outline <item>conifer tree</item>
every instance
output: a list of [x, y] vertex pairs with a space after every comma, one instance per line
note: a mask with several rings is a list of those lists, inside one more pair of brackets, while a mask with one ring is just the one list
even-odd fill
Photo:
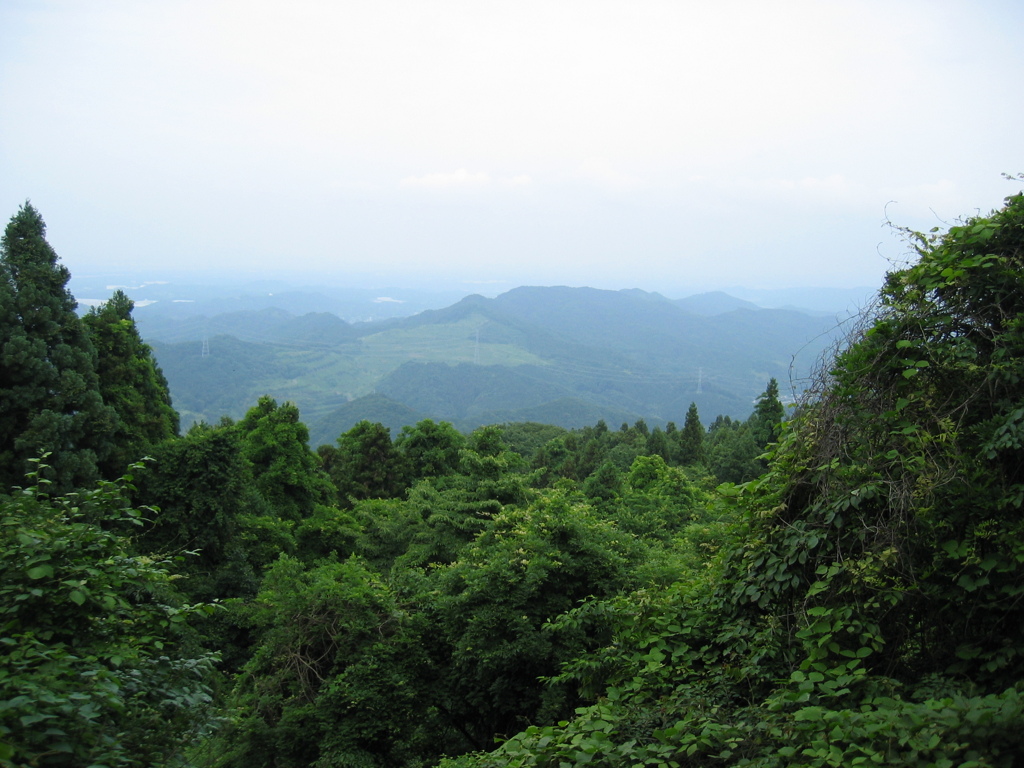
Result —
[[671, 461], [672, 455], [671, 445], [666, 434], [659, 427], [655, 427], [648, 437], [647, 442], [647, 451], [648, 455], [658, 455], [667, 461]]
[[117, 415], [116, 446], [102, 467], [107, 478], [119, 476], [128, 464], [141, 458], [160, 442], [176, 435], [179, 428], [179, 418], [172, 406], [167, 382], [154, 357], [151, 348], [143, 342], [132, 316], [134, 302], [119, 290], [99, 308], [94, 308], [82, 319], [97, 354], [98, 364], [99, 388], [105, 404], [113, 408]]
[[680, 464], [687, 465], [704, 462], [706, 458], [704, 446], [704, 437], [705, 431], [700, 420], [698, 409], [695, 403], [691, 403], [685, 418], [683, 430], [676, 433], [678, 444], [678, 460]]
[[32, 458], [48, 453], [56, 491], [60, 492], [90, 484], [97, 476], [97, 463], [108, 455], [115, 418], [112, 410], [103, 404], [96, 372], [96, 355], [76, 311], [76, 301], [66, 287], [70, 276], [45, 238], [45, 223], [36, 209], [27, 201], [7, 225], [0, 247], [0, 490], [20, 484]]
[[771, 378], [767, 385], [766, 390], [758, 397], [754, 412], [748, 422], [752, 430], [756, 442], [759, 448], [763, 448], [777, 439], [780, 426], [785, 416], [785, 409], [779, 398], [779, 389], [776, 378]]

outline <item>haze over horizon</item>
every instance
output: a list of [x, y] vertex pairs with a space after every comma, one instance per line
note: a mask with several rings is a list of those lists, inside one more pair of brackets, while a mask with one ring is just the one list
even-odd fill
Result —
[[1014, 2], [728, 1], [708, 6], [682, 2], [405, 2], [351, 3], [214, 0], [149, 3], [8, 0], [0, 12], [0, 216], [9, 217], [29, 198], [47, 220], [49, 240], [73, 275], [184, 273], [356, 284], [442, 284], [490, 294], [519, 285], [567, 285], [654, 290], [672, 296], [714, 289], [803, 286], [874, 287], [907, 249], [885, 222], [925, 230], [995, 206], [1022, 186], [999, 175], [1024, 170], [1019, 134], [1024, 112], [1018, 81], [1024, 62], [1018, 39], [1024, 8]]

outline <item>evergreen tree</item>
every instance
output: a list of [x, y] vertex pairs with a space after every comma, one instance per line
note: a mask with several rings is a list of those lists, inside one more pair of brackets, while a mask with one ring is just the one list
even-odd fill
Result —
[[28, 461], [47, 452], [56, 492], [89, 485], [98, 476], [97, 464], [110, 454], [115, 415], [103, 402], [96, 371], [96, 353], [75, 310], [77, 303], [66, 287], [70, 276], [45, 238], [45, 224], [39, 213], [27, 201], [9, 223], [0, 244], [0, 488], [7, 488], [21, 481], [29, 467]]
[[648, 455], [659, 455], [667, 462], [672, 460], [672, 448], [667, 436], [659, 427], [655, 427], [648, 437], [647, 442], [647, 451]]
[[764, 392], [758, 397], [754, 412], [749, 420], [749, 424], [758, 447], [763, 448], [775, 441], [778, 435], [780, 426], [784, 418], [785, 410], [779, 398], [779, 388], [776, 378], [771, 378]]
[[701, 423], [696, 403], [691, 403], [685, 418], [683, 431], [677, 433], [678, 445], [678, 452], [677, 459], [680, 464], [687, 465], [704, 462], [706, 458], [704, 443], [705, 431]]
[[167, 382], [155, 359], [151, 348], [143, 342], [131, 314], [135, 303], [119, 290], [99, 308], [95, 307], [82, 319], [98, 358], [99, 389], [105, 404], [113, 408], [117, 415], [116, 446], [103, 464], [104, 474], [108, 477], [118, 476], [127, 465], [150, 452], [155, 445], [177, 434], [179, 427], [178, 413], [172, 407]]

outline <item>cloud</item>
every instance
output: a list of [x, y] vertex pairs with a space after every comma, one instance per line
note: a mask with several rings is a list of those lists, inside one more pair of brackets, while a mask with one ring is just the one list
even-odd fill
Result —
[[488, 173], [472, 173], [463, 168], [456, 171], [448, 173], [441, 172], [428, 174], [421, 176], [413, 176], [405, 177], [399, 182], [399, 186], [409, 188], [431, 188], [438, 189], [469, 188], [485, 186], [491, 181]]
[[636, 188], [640, 183], [640, 179], [618, 171], [606, 158], [591, 157], [584, 160], [577, 168], [577, 175], [599, 186], [607, 189], [626, 190]]
[[811, 204], [819, 206], [856, 205], [878, 206], [879, 199], [885, 199], [885, 192], [870, 186], [864, 182], [838, 173], [816, 176], [788, 177], [771, 176], [755, 177], [746, 176], [722, 179], [711, 183], [718, 188], [733, 194], [741, 194], [757, 198], [802, 205]]
[[390, 297], [378, 297], [374, 299], [374, 303], [405, 303], [405, 300], [397, 299]]
[[522, 174], [507, 178], [501, 180], [501, 183], [508, 186], [526, 186], [532, 184], [532, 177], [527, 174]]
[[492, 178], [487, 172], [471, 172], [462, 168], [453, 172], [440, 172], [402, 178], [399, 183], [399, 187], [406, 188], [433, 189], [438, 190], [464, 190], [481, 189], [497, 185], [507, 188], [523, 188], [533, 184], [533, 178], [528, 174], [522, 174]]

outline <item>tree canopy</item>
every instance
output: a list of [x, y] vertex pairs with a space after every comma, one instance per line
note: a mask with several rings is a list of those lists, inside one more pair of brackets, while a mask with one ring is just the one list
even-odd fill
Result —
[[132, 316], [134, 304], [119, 288], [109, 300], [98, 307], [93, 307], [83, 319], [87, 333], [97, 354], [99, 390], [105, 404], [113, 409], [117, 418], [116, 430], [112, 438], [113, 448], [105, 463], [105, 477], [116, 477], [125, 471], [128, 464], [142, 458], [160, 442], [179, 433], [179, 416], [172, 406], [167, 382], [157, 364], [151, 348], [143, 342]]
[[32, 460], [48, 452], [48, 470], [59, 491], [90, 484], [99, 476], [98, 464], [110, 454], [116, 414], [103, 401], [96, 370], [96, 353], [75, 311], [77, 304], [66, 286], [70, 276], [45, 238], [46, 226], [39, 212], [27, 201], [11, 219], [0, 242], [0, 488], [7, 488], [21, 481]]

